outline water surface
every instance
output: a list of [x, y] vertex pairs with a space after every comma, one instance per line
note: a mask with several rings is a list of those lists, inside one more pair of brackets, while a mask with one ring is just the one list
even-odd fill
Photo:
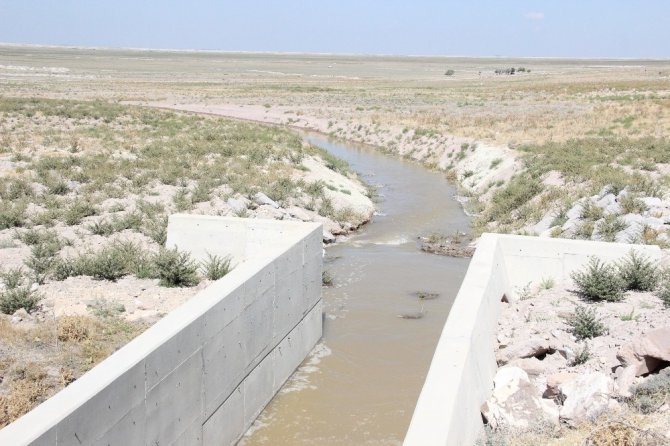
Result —
[[[367, 147], [331, 140], [321, 135], [307, 134], [305, 139], [344, 160], [368, 183], [379, 186], [378, 215], [361, 231], [344, 242], [327, 248], [323, 266], [334, 277], [334, 286], [322, 289], [325, 312], [323, 340], [264, 411], [240, 444], [245, 445], [401, 445], [440, 333], [469, 261], [423, 253], [418, 248], [416, 237], [434, 232], [445, 233], [467, 230], [469, 221], [453, 198], [455, 192], [442, 173], [430, 171], [414, 163], [384, 154]], [[418, 291], [438, 293], [440, 297], [423, 301], [413, 294]], [[424, 312], [421, 319], [403, 319], [397, 315]]]

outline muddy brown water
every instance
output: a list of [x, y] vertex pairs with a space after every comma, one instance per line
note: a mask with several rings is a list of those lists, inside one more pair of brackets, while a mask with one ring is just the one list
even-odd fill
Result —
[[[455, 190], [440, 173], [430, 171], [414, 163], [383, 154], [370, 148], [328, 139], [323, 135], [306, 134], [305, 139], [344, 160], [368, 183], [379, 186], [378, 215], [358, 233], [343, 242], [326, 248], [324, 267], [334, 278], [334, 286], [323, 289], [324, 315], [323, 339], [270, 403], [239, 444], [244, 445], [393, 445], [402, 443], [442, 328], [468, 265], [469, 259], [451, 258], [420, 252], [416, 238], [433, 232], [448, 233], [467, 230], [469, 221], [454, 198]], [[437, 293], [439, 297], [423, 301], [415, 295], [417, 291]], [[423, 312], [421, 319], [403, 319], [397, 315]]]

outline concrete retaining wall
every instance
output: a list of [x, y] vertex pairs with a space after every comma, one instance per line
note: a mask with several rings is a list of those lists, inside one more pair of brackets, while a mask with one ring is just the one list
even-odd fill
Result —
[[552, 278], [558, 282], [570, 279], [571, 272], [584, 266], [591, 255], [606, 260], [620, 259], [632, 249], [659, 260], [662, 253], [657, 246], [649, 246], [492, 234], [484, 234], [481, 238], [443, 330], [404, 442], [404, 446], [432, 446], [473, 445], [483, 428], [480, 407], [489, 397], [497, 368], [494, 352], [495, 335], [502, 296], [514, 299], [522, 288], [530, 282], [536, 284], [543, 279]]
[[232, 256], [235, 267], [228, 275], [211, 285], [62, 391], [0, 432], [0, 445], [207, 445], [229, 445], [239, 439], [271, 398], [320, 339], [322, 326], [321, 293], [322, 249], [320, 224], [183, 215], [170, 217], [168, 232], [168, 245], [192, 252], [196, 258], [203, 258], [207, 253]]

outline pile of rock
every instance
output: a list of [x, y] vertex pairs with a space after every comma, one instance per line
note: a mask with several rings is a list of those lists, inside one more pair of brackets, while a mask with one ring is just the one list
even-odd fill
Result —
[[[670, 229], [670, 202], [656, 197], [640, 195], [632, 191], [627, 187], [616, 193], [612, 192], [611, 188], [605, 187], [599, 194], [576, 201], [571, 208], [561, 215], [554, 210], [546, 214], [539, 222], [523, 229], [529, 232], [544, 236], [579, 237], [585, 235], [580, 232], [580, 228], [586, 221], [583, 215], [585, 206], [592, 206], [599, 209], [601, 214], [597, 219], [587, 222], [593, 224], [593, 232], [589, 238], [595, 240], [604, 240], [628, 243], [640, 241], [643, 229], [648, 228], [655, 232], [656, 240], [661, 241], [670, 241], [667, 233]], [[617, 216], [620, 220], [621, 226], [612, 239], [609, 234], [605, 235], [599, 229], [604, 227], [605, 219], [609, 216]], [[635, 205], [632, 211], [621, 204], [627, 201], [634, 201]]]
[[[492, 429], [505, 428], [529, 428], [540, 423], [578, 425], [586, 421], [591, 421], [608, 411], [617, 407], [631, 395], [631, 389], [634, 384], [640, 384], [648, 374], [657, 372], [670, 364], [670, 326], [650, 331], [620, 348], [617, 354], [618, 362], [611, 372], [591, 370], [569, 370], [570, 358], [574, 358], [570, 343], [558, 336], [529, 338], [524, 342], [499, 349], [497, 356], [498, 363], [503, 365], [496, 374], [492, 396], [482, 407], [482, 415]], [[670, 409], [662, 406], [661, 410]]]

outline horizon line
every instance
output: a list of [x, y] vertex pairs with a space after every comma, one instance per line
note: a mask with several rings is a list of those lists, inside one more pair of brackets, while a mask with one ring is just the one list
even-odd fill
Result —
[[385, 53], [365, 53], [331, 52], [280, 51], [242, 50], [202, 49], [191, 48], [187, 49], [169, 48], [125, 47], [54, 44], [19, 43], [12, 42], [0, 42], [0, 47], [19, 47], [50, 48], [111, 51], [115, 50], [136, 51], [194, 53], [240, 54], [263, 55], [288, 55], [352, 57], [377, 57], [420, 58], [459, 58], [482, 59], [497, 59], [574, 60], [597, 60], [620, 61], [670, 61], [670, 57], [623, 57], [601, 56], [524, 56], [502, 55], [489, 55], [485, 56], [463, 55], [409, 54]]

